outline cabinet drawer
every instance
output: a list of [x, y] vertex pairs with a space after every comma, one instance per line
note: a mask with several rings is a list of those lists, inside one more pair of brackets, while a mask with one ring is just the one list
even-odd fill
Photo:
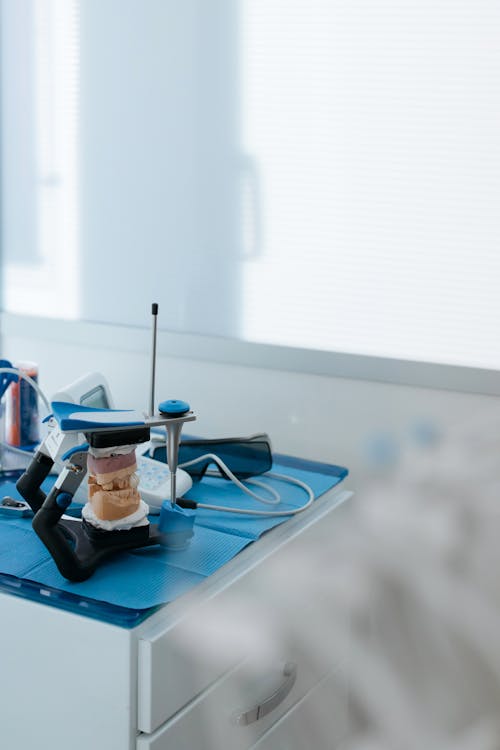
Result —
[[315, 685], [323, 676], [321, 666], [308, 661], [308, 654], [296, 650], [289, 653], [287, 660], [275, 659], [268, 664], [256, 663], [252, 659], [246, 660], [221, 678], [206, 691], [153, 734], [139, 736], [136, 750], [219, 750], [224, 747], [239, 750], [248, 748]]
[[[157, 619], [153, 630], [141, 631], [138, 644], [138, 731], [145, 733], [154, 732], [213, 684], [224, 684], [223, 676], [251, 657], [257, 657], [268, 664], [275, 663], [277, 653], [292, 661], [291, 653], [309, 639], [317, 605], [317, 592], [310, 584], [311, 569], [308, 578], [303, 573], [303, 560], [309, 559], [314, 548], [315, 527], [351, 494], [337, 491], [318, 500], [309, 511], [276, 528], [244, 551], [207, 580], [185, 600], [174, 603], [177, 607], [166, 608], [169, 619]], [[299, 634], [292, 626], [303, 616], [303, 627]]]
[[257, 741], [251, 750], [302, 750], [309, 747], [315, 750], [339, 750], [349, 733], [349, 717], [348, 686], [342, 671], [336, 671], [325, 678], [310, 691], [304, 698], [299, 701]]

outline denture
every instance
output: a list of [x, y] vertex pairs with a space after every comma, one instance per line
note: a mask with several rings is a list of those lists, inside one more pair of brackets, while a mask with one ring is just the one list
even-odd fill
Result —
[[88, 492], [89, 502], [96, 517], [104, 521], [115, 521], [131, 515], [138, 510], [141, 500], [138, 490], [138, 478], [135, 472], [137, 468], [135, 449], [126, 454], [113, 454], [110, 447], [110, 455], [105, 457], [88, 456]]

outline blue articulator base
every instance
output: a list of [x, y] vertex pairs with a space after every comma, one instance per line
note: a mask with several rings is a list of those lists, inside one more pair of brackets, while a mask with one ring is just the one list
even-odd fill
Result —
[[186, 550], [194, 533], [195, 512], [184, 509], [175, 504], [173, 507], [169, 500], [165, 500], [162, 504], [158, 526], [158, 531], [162, 539], [162, 545], [168, 549], [174, 551]]

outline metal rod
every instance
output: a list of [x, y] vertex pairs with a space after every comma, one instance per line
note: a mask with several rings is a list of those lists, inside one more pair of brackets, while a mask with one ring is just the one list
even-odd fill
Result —
[[183, 422], [173, 422], [166, 425], [167, 439], [167, 461], [170, 472], [170, 495], [171, 507], [174, 507], [176, 500], [176, 474], [178, 463], [178, 458], [181, 430], [182, 430]]
[[170, 473], [170, 494], [171, 508], [175, 507], [176, 501], [176, 471]]
[[149, 405], [149, 416], [154, 417], [155, 399], [155, 382], [156, 360], [157, 334], [157, 327], [158, 303], [152, 303], [153, 328], [152, 329], [152, 349], [151, 372], [150, 404]]

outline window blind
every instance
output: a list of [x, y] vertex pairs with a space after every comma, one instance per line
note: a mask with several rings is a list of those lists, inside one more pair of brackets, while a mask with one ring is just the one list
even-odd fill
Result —
[[[171, 0], [45, 0], [2, 0], [2, 144], [4, 307], [9, 311], [137, 325], [147, 321], [148, 303], [155, 298], [163, 304], [163, 327], [300, 347], [498, 368], [500, 363], [497, 329], [500, 318], [500, 137], [500, 5], [494, 0], [227, 0], [175, 2]], [[59, 267], [58, 287], [71, 290], [54, 301], [52, 273]], [[10, 29], [30, 30], [14, 45]], [[29, 294], [25, 279], [32, 278], [39, 295]], [[48, 259], [46, 276], [40, 276], [40, 257]]]
[[255, 156], [262, 193], [262, 243], [259, 256], [246, 263], [244, 330], [249, 338], [309, 347], [433, 361], [499, 367], [498, 325], [500, 321], [500, 140], [499, 135], [500, 93], [500, 5], [489, 0], [375, 0], [314, 0], [290, 3], [285, 0], [246, 0], [242, 25], [245, 151]]

